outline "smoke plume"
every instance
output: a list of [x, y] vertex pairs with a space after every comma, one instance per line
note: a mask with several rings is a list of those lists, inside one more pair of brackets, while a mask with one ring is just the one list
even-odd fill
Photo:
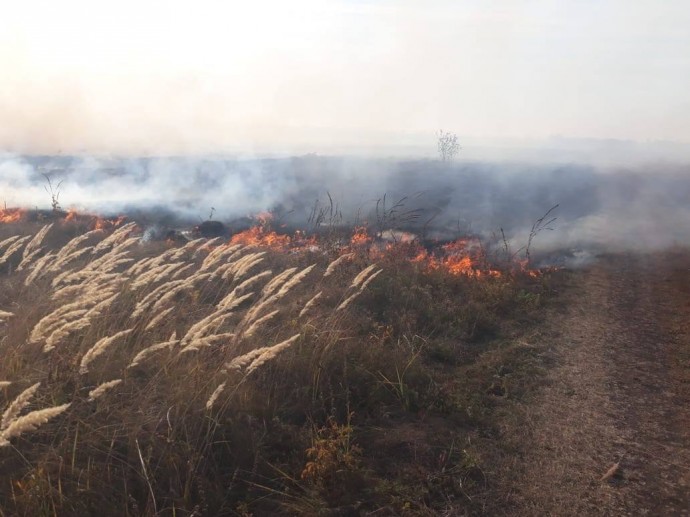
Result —
[[612, 169], [592, 165], [473, 161], [445, 164], [431, 160], [404, 160], [308, 156], [284, 158], [161, 157], [137, 158], [53, 157], [4, 155], [0, 160], [0, 201], [9, 206], [49, 209], [51, 198], [46, 189], [48, 176], [55, 187], [60, 181], [60, 206], [104, 215], [143, 214], [150, 220], [181, 226], [197, 223], [210, 217], [228, 222], [270, 210], [288, 228], [314, 229], [316, 213], [328, 214], [328, 224], [346, 225], [365, 224], [380, 230], [405, 230], [430, 239], [450, 239], [469, 234], [490, 238], [502, 230], [515, 250], [526, 243], [533, 222], [556, 204], [554, 230], [543, 230], [534, 242], [541, 251], [564, 249], [631, 249], [646, 250], [690, 243], [690, 205], [690, 166], [662, 164]]

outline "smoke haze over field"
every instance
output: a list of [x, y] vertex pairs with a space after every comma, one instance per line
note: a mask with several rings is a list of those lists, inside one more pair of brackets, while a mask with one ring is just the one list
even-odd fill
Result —
[[[272, 209], [284, 215], [284, 221], [303, 227], [315, 202], [324, 203], [330, 191], [348, 221], [375, 219], [376, 200], [386, 194], [389, 203], [408, 195], [405, 208], [422, 210], [413, 230], [445, 238], [464, 232], [490, 233], [501, 227], [521, 246], [533, 221], [558, 202], [558, 229], [538, 236], [543, 247], [594, 245], [646, 248], [689, 242], [689, 224], [690, 105], [686, 91], [690, 78], [690, 11], [685, 0], [629, 0], [581, 1], [513, 0], [483, 1], [341, 0], [156, 2], [149, 0], [107, 2], [27, 0], [4, 5], [0, 22], [0, 151], [0, 199], [9, 205], [49, 207], [43, 172], [62, 181], [61, 205], [101, 213], [148, 211], [198, 223], [215, 208], [215, 218], [228, 220]], [[464, 149], [453, 167], [435, 162], [437, 130], [456, 132]]]
[[4, 4], [0, 25], [0, 148], [25, 153], [113, 153], [135, 155], [234, 152], [325, 153], [366, 152], [386, 147], [396, 152], [433, 153], [435, 132], [441, 128], [457, 132], [466, 146], [478, 137], [490, 149], [509, 139], [513, 146], [554, 136], [690, 142], [690, 105], [685, 91], [690, 80], [690, 11], [685, 0], [617, 0], [595, 1], [501, 0], [494, 2], [437, 0], [426, 2], [407, 0], [260, 0], [253, 2], [202, 0], [197, 2], [138, 0], [109, 2], [26, 0]]
[[[50, 204], [43, 174], [49, 174], [55, 183], [61, 179], [61, 205], [102, 214], [147, 214], [149, 219], [187, 225], [205, 220], [214, 208], [214, 218], [228, 222], [271, 209], [282, 222], [294, 228], [309, 229], [309, 218], [314, 206], [329, 207], [328, 192], [343, 216], [335, 222], [350, 225], [366, 222], [371, 226], [413, 231], [428, 238], [449, 239], [472, 233], [488, 237], [502, 227], [515, 248], [525, 244], [532, 222], [557, 203], [555, 231], [542, 233], [538, 239], [540, 250], [571, 248], [654, 249], [674, 244], [690, 244], [690, 205], [690, 167], [658, 164], [654, 166], [603, 170], [590, 165], [463, 161], [452, 165], [430, 160], [402, 160], [312, 156], [256, 159], [169, 157], [153, 158], [35, 157], [6, 155], [0, 159], [0, 200], [11, 206], [48, 208]], [[376, 207], [385, 194], [388, 211], [400, 199], [406, 198], [395, 216], [381, 222], [382, 203], [377, 216]], [[415, 220], [400, 214], [418, 210], [419, 217]]]

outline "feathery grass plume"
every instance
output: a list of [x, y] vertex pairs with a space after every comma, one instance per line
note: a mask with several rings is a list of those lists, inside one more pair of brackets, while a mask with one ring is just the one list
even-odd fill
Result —
[[242, 298], [246, 300], [246, 295], [241, 297], [237, 295], [241, 292], [240, 286], [238, 286], [228, 294], [220, 301], [216, 304], [216, 308], [223, 309], [229, 306], [234, 304], [235, 300]]
[[142, 350], [137, 354], [135, 356], [127, 368], [131, 368], [139, 365], [141, 361], [159, 350], [168, 349], [172, 348], [179, 344], [179, 340], [174, 339], [175, 334], [173, 333], [170, 340], [152, 345]]
[[186, 346], [180, 351], [180, 355], [188, 352], [197, 351], [201, 348], [204, 348], [214, 346], [224, 342], [228, 342], [234, 338], [236, 334], [229, 332], [226, 333], [216, 334], [204, 337], [195, 338]]
[[224, 369], [232, 371], [241, 371], [243, 367], [249, 364], [258, 357], [271, 347], [263, 347], [261, 348], [255, 349], [247, 353], [237, 357], [228, 363], [225, 364]]
[[88, 318], [81, 318], [81, 319], [74, 321], [62, 326], [50, 334], [47, 338], [42, 352], [47, 353], [51, 351], [64, 339], [72, 333], [81, 330], [90, 326], [92, 321]]
[[249, 309], [240, 323], [238, 327], [242, 328], [252, 323], [265, 307], [269, 306], [280, 298], [277, 292], [294, 272], [299, 268], [293, 267], [287, 269], [274, 277], [274, 278], [265, 285], [261, 292], [261, 297], [258, 303]]
[[204, 249], [211, 249], [207, 255], [202, 262], [202, 268], [207, 267], [213, 263], [220, 256], [228, 250], [229, 246], [226, 244], [222, 244], [218, 243], [219, 245], [214, 248], [212, 248], [208, 245], [203, 247], [198, 251], [202, 251]]
[[129, 237], [118, 244], [112, 248], [111, 253], [120, 253], [135, 245], [141, 243], [141, 237]]
[[43, 331], [44, 325], [49, 324], [59, 319], [66, 314], [79, 309], [89, 309], [96, 304], [111, 296], [112, 292], [105, 289], [85, 289], [78, 300], [68, 304], [62, 305], [42, 318], [34, 327], [31, 333]]
[[225, 250], [222, 254], [213, 257], [208, 263], [207, 267], [202, 266], [201, 270], [208, 270], [215, 266], [213, 273], [213, 278], [222, 277], [229, 269], [236, 268], [238, 263], [246, 258], [241, 256], [250, 248], [239, 245], [233, 245], [232, 247]]
[[[51, 282], [51, 287], [56, 288], [62, 284], [67, 284], [81, 281], [93, 275], [95, 272], [89, 270], [85, 271], [83, 270], [75, 272], [74, 270], [65, 268], [65, 265], [56, 260], [46, 271], [47, 273], [52, 272], [60, 273], [55, 276]], [[90, 249], [85, 247], [84, 249], [75, 251], [75, 253], [81, 253]], [[87, 273], [85, 277], [83, 273]]]
[[221, 276], [225, 280], [230, 280], [232, 276], [232, 281], [237, 281], [246, 276], [249, 271], [257, 265], [262, 263], [265, 259], [261, 258], [258, 258], [245, 262], [242, 267], [238, 269], [234, 268], [230, 268]]
[[285, 283], [277, 293], [280, 298], [284, 297], [290, 290], [301, 282], [316, 266], [316, 264], [312, 264], [296, 274]]
[[132, 276], [136, 278], [131, 285], [131, 290], [137, 290], [154, 282], [155, 279], [158, 275], [166, 270], [168, 266], [167, 264], [164, 264], [152, 267], [142, 274], [132, 273]]
[[186, 264], [183, 262], [176, 262], [170, 264], [162, 271], [157, 275], [153, 281], [155, 283], [166, 279], [170, 277], [171, 274]]
[[88, 313], [88, 309], [77, 309], [64, 312], [59, 314], [54, 318], [44, 321], [42, 320], [40, 327], [36, 329], [36, 333], [32, 332], [31, 338], [30, 342], [36, 342], [41, 340], [42, 336], [37, 333], [41, 332], [44, 337], [61, 327], [71, 322], [83, 318]]
[[11, 385], [13, 383], [10, 381], [0, 381], [0, 389], [5, 388]]
[[175, 297], [180, 293], [190, 289], [190, 286], [184, 283], [172, 289], [171, 289], [155, 302], [151, 308], [151, 311], [155, 313], [162, 309], [166, 304], [174, 300]]
[[[30, 334], [29, 342], [34, 343], [40, 341], [48, 336], [49, 333], [69, 321], [88, 317], [88, 311], [97, 306], [102, 302], [113, 297], [112, 291], [107, 289], [100, 289], [96, 290], [87, 290], [77, 302], [63, 305], [45, 316], [35, 325]], [[87, 312], [79, 313], [76, 312], [84, 309]]]
[[130, 264], [135, 260], [131, 258], [119, 258], [117, 259], [109, 260], [100, 266], [99, 271], [103, 273], [108, 273], [114, 270], [123, 265]]
[[275, 358], [278, 354], [291, 346], [301, 335], [297, 334], [292, 337], [278, 344], [268, 348], [268, 349], [252, 361], [247, 368], [246, 374], [247, 376], [267, 362]]
[[352, 283], [350, 287], [352, 288], [356, 288], [360, 286], [362, 282], [364, 282], [367, 277], [377, 266], [376, 264], [372, 264], [366, 268], [359, 273], [355, 278]]
[[132, 283], [132, 288], [136, 290], [147, 285], [153, 284], [164, 279], [175, 269], [184, 265], [183, 261], [171, 264], [162, 264], [151, 268], [145, 273], [138, 276]]
[[143, 271], [151, 267], [151, 265], [155, 257], [144, 257], [133, 263], [130, 267], [126, 272], [129, 276], [133, 278], [137, 278]]
[[222, 310], [231, 310], [239, 306], [243, 302], [251, 297], [255, 294], [252, 291], [241, 296], [236, 297], [232, 297], [233, 293], [229, 295], [216, 305], [217, 309]]
[[223, 274], [223, 279], [228, 279], [232, 275], [234, 280], [238, 280], [244, 276], [254, 267], [264, 261], [263, 255], [265, 255], [265, 252], [261, 252], [248, 255], [239, 260], [235, 265]]
[[57, 272], [62, 270], [66, 265], [79, 259], [87, 255], [93, 250], [93, 246], [88, 246], [83, 248], [77, 249], [68, 254], [61, 257], [57, 256], [55, 260], [47, 270], [47, 272]]
[[[257, 304], [247, 311], [245, 316], [238, 326], [239, 328], [243, 328], [249, 325], [251, 326], [263, 309], [286, 296], [291, 289], [297, 285], [312, 271], [316, 264], [307, 267], [288, 280], [284, 282], [278, 291], [268, 296], [264, 295], [264, 298]], [[271, 289], [264, 288], [263, 292], [269, 293], [273, 290], [277, 289], [278, 283], [276, 282]], [[283, 278], [287, 279], [287, 275]], [[269, 284], [273, 283], [272, 280]]]
[[31, 238], [31, 236], [26, 236], [19, 239], [9, 246], [5, 252], [0, 258], [0, 266], [4, 265], [15, 253], [21, 249], [25, 242]]
[[4, 251], [3, 250], [11, 245], [22, 237], [23, 236], [17, 235], [15, 235], [1, 241], [0, 242], [0, 251]]
[[214, 250], [213, 246], [219, 245], [224, 239], [221, 237], [217, 237], [207, 241], [207, 242], [201, 245], [194, 253], [192, 257], [193, 259], [197, 259], [202, 253], [209, 250], [213, 251]]
[[128, 251], [124, 251], [116, 252], [113, 249], [100, 257], [90, 262], [84, 269], [87, 271], [100, 271], [104, 266], [120, 259], [125, 258], [130, 254]]
[[105, 393], [122, 382], [122, 378], [102, 383], [94, 389], [89, 392], [87, 401], [91, 402], [99, 398]]
[[210, 279], [213, 273], [201, 273], [197, 272], [183, 280], [184, 284], [182, 285], [193, 286], [200, 282]]
[[279, 310], [275, 310], [255, 320], [243, 334], [244, 337], [250, 337], [254, 335], [260, 326], [264, 323], [268, 321], [278, 314]]
[[228, 246], [220, 246], [212, 250], [203, 261], [200, 269], [204, 271], [208, 270], [222, 260], [228, 257], [241, 249], [243, 247], [240, 245], [236, 245]]
[[[355, 293], [351, 295], [340, 304], [336, 309], [336, 311], [344, 310], [348, 306], [362, 293], [372, 280], [378, 276], [383, 270], [381, 269], [372, 274], [366, 281], [362, 282], [360, 281], [359, 289]], [[352, 285], [355, 285], [354, 281]]]
[[[236, 307], [239, 303], [235, 303], [239, 300], [244, 301], [248, 296], [239, 297], [238, 295], [246, 288], [264, 278], [271, 275], [272, 271], [268, 270], [257, 274], [244, 281], [238, 285], [227, 295], [219, 302], [215, 305], [218, 308]], [[249, 296], [254, 295], [251, 292]]]
[[261, 272], [260, 272], [238, 284], [233, 290], [233, 292], [239, 293], [251, 285], [266, 277], [272, 276], [272, 270], [266, 270]]
[[298, 339], [301, 334], [296, 334], [290, 338], [276, 345], [258, 348], [235, 358], [224, 366], [225, 370], [236, 371], [241, 371], [245, 366], [250, 365], [250, 367], [264, 355], [267, 354], [266, 359], [256, 366], [257, 367], [276, 355], [281, 351], [288, 347]]
[[54, 259], [56, 255], [52, 253], [48, 253], [36, 261], [31, 269], [31, 271], [25, 280], [23, 285], [28, 286], [32, 283], [38, 278], [45, 272], [46, 265]]
[[107, 308], [111, 306], [118, 297], [120, 293], [115, 293], [104, 300], [100, 302], [95, 305], [86, 313], [85, 317], [91, 319], [102, 314]]
[[176, 280], [195, 267], [196, 265], [192, 263], [185, 266], [179, 269], [173, 273], [170, 277], [171, 280]]
[[261, 293], [263, 299], [267, 298], [280, 288], [283, 284], [298, 268], [296, 267], [292, 267], [287, 269], [281, 273], [277, 275], [269, 282], [264, 287]]
[[339, 265], [355, 256], [354, 253], [347, 253], [337, 258], [330, 263], [327, 268], [323, 276], [323, 277], [327, 277], [333, 274]]
[[80, 294], [84, 291], [84, 287], [81, 283], [76, 285], [70, 285], [62, 287], [53, 292], [51, 296], [52, 300], [59, 300], [63, 298], [71, 298], [76, 296]]
[[18, 416], [23, 409], [28, 405], [42, 383], [38, 382], [21, 392], [10, 404], [3, 414], [0, 423], [0, 431], [6, 429]]
[[316, 294], [308, 301], [300, 312], [298, 316], [298, 318], [299, 318], [303, 317], [322, 295], [322, 291], [320, 291]]
[[216, 332], [225, 322], [229, 318], [234, 314], [231, 311], [224, 309], [216, 311], [192, 326], [182, 339], [182, 344], [187, 345], [199, 339]]
[[23, 253], [22, 259], [16, 269], [17, 271], [21, 271], [30, 265], [34, 258], [40, 254], [44, 250], [40, 246], [39, 248], [31, 251], [32, 252], [26, 253], [26, 247]]
[[262, 301], [260, 301], [248, 309], [243, 318], [237, 327], [241, 329], [245, 328], [256, 320], [259, 314], [267, 307], [279, 300], [280, 298], [276, 292], [273, 295]]
[[114, 231], [111, 235], [107, 237], [97, 244], [93, 252], [95, 254], [105, 250], [112, 246], [116, 246], [127, 238], [130, 232], [133, 231], [136, 224], [135, 222], [131, 222], [122, 226]]
[[6, 319], [14, 316], [14, 313], [9, 312], [0, 310], [0, 323], [1, 323]]
[[[229, 270], [234, 267], [235, 263], [234, 261], [232, 262], [227, 262], [219, 265], [212, 270], [212, 279], [216, 279], [220, 278], [227, 279], [227, 275]], [[210, 271], [210, 268], [206, 269]], [[204, 271], [202, 268], [200, 271]]]
[[45, 237], [49, 231], [53, 227], [53, 223], [44, 226], [38, 231], [27, 245], [24, 250], [24, 257], [38, 249], [39, 249]]
[[88, 373], [88, 365], [92, 362], [106, 351], [111, 345], [122, 337], [129, 335], [132, 331], [132, 328], [118, 332], [111, 336], [105, 337], [101, 339], [90, 349], [87, 352], [81, 359], [80, 364], [79, 373], [82, 375]]
[[55, 330], [69, 322], [82, 318], [86, 313], [88, 309], [74, 308], [75, 305], [79, 307], [79, 304], [69, 304], [55, 310], [51, 313], [43, 317], [33, 328], [29, 336], [29, 343], [36, 343], [44, 339]]
[[226, 280], [235, 275], [237, 271], [245, 266], [249, 262], [257, 257], [257, 253], [250, 253], [244, 256], [240, 256], [244, 250], [238, 250], [228, 257], [225, 263], [214, 270], [214, 276], [219, 276]]
[[31, 412], [24, 416], [20, 417], [15, 420], [5, 429], [0, 434], [0, 447], [9, 445], [9, 440], [22, 434], [28, 431], [33, 431], [53, 418], [64, 412], [70, 406], [70, 402], [62, 405]]
[[164, 310], [152, 318], [146, 326], [144, 330], [146, 331], [150, 330], [154, 328], [166, 318], [176, 307], [171, 307]]
[[[69, 255], [77, 249], [80, 245], [88, 240], [93, 236], [102, 234], [104, 232], [101, 230], [93, 230], [83, 234], [72, 239], [60, 249], [57, 255], [57, 259], [61, 259]], [[90, 250], [93, 247], [89, 247]]]
[[227, 381], [219, 385], [214, 391], [209, 398], [206, 404], [206, 409], [210, 411], [218, 398], [224, 389]]
[[91, 267], [91, 263], [86, 265], [85, 267], [66, 269], [63, 266], [55, 269], [55, 263], [45, 272], [48, 273], [61, 271], [63, 274], [58, 275], [59, 277], [58, 281], [53, 280], [51, 284], [53, 288], [63, 284], [69, 285], [70, 284], [78, 284], [86, 281], [98, 274], [97, 269]]
[[212, 324], [214, 319], [226, 314], [228, 312], [224, 310], [216, 310], [192, 325], [187, 331], [181, 340], [181, 344], [185, 345], [189, 343], [194, 340], [197, 335], [201, 333], [206, 329]]
[[343, 301], [336, 309], [336, 311], [344, 310], [348, 305], [362, 293], [358, 290]]
[[379, 270], [370, 275], [361, 285], [360, 287], [360, 291], [364, 291], [369, 284], [381, 273], [383, 272], [383, 269], [379, 269]]
[[130, 317], [131, 319], [135, 319], [145, 312], [151, 305], [168, 291], [186, 283], [186, 280], [177, 280], [162, 284], [152, 291], [136, 304], [135, 308]]
[[171, 260], [182, 260], [185, 255], [189, 252], [193, 250], [196, 246], [205, 240], [204, 238], [199, 238], [188, 242], [183, 246], [175, 250], [175, 252], [171, 254]]

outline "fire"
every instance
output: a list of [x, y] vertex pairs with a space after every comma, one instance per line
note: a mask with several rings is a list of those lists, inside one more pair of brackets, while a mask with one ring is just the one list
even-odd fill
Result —
[[71, 208], [63, 218], [63, 222], [88, 222], [92, 230], [107, 230], [117, 228], [127, 220], [126, 216], [122, 215], [112, 218], [106, 218], [92, 214], [79, 212], [76, 208]]
[[368, 233], [366, 227], [360, 226], [354, 228], [353, 234], [350, 240], [350, 244], [355, 247], [363, 246], [367, 245], [371, 243], [373, 239]]
[[96, 217], [93, 226], [93, 230], [104, 230], [109, 229], [116, 228], [122, 225], [127, 220], [127, 216], [121, 215], [120, 216], [113, 218], [108, 219], [99, 217]]
[[488, 268], [482, 264], [481, 256], [474, 252], [470, 242], [464, 239], [447, 244], [441, 247], [438, 252], [430, 252], [424, 249], [420, 250], [418, 254], [411, 261], [421, 265], [429, 270], [442, 270], [454, 275], [461, 275], [477, 277], [484, 276], [500, 276], [502, 272]]
[[12, 223], [20, 221], [26, 213], [26, 210], [18, 208], [7, 208], [3, 209], [0, 209], [0, 223]]
[[261, 246], [277, 249], [286, 249], [290, 246], [291, 240], [290, 236], [278, 234], [274, 231], [269, 230], [264, 226], [255, 226], [247, 230], [234, 235], [231, 239], [231, 244], [237, 244]]

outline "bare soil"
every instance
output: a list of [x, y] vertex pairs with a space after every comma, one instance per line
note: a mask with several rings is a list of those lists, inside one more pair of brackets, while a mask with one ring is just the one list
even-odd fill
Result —
[[543, 350], [557, 363], [547, 374], [546, 383], [531, 399], [517, 405], [517, 412], [503, 423], [503, 436], [516, 450], [504, 456], [498, 477], [502, 479], [500, 512], [515, 515], [690, 515], [690, 253], [674, 251], [661, 254], [604, 256], [590, 269], [573, 274], [564, 290], [562, 308], [551, 311], [540, 339], [547, 341]]

